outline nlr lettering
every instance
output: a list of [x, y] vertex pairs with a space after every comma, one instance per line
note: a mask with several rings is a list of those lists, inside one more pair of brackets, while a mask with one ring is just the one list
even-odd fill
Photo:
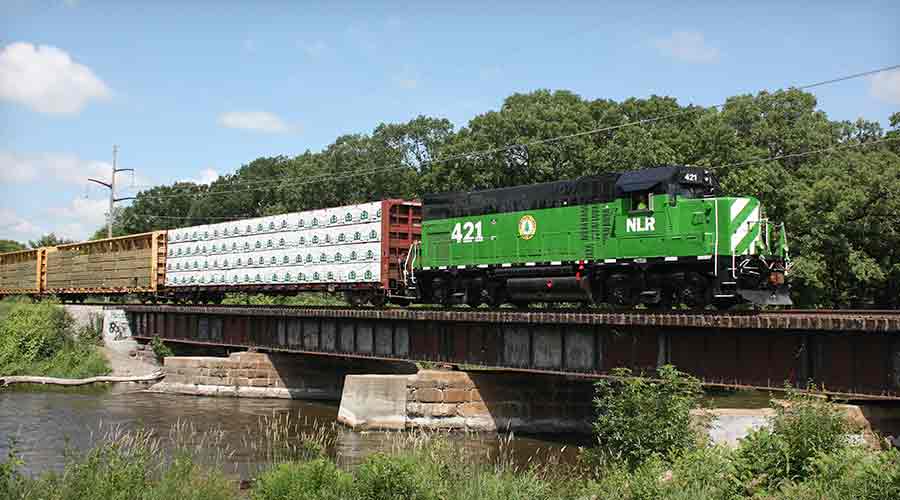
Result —
[[634, 232], [655, 231], [655, 217], [634, 217], [626, 220], [626, 232]]

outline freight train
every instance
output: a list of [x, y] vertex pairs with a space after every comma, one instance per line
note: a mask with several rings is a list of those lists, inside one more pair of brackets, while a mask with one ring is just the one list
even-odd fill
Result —
[[50, 293], [75, 302], [92, 295], [134, 294], [146, 301], [220, 302], [228, 291], [286, 295], [315, 290], [342, 293], [351, 304], [419, 303], [474, 306], [511, 304], [521, 307], [543, 302], [573, 302], [668, 308], [676, 305], [728, 307], [739, 303], [790, 305], [787, 277], [789, 258], [784, 226], [768, 220], [759, 201], [752, 197], [723, 197], [714, 174], [699, 167], [671, 166], [499, 189], [426, 195], [422, 201], [390, 200], [191, 227], [0, 255], [0, 295], [21, 294], [40, 296]]

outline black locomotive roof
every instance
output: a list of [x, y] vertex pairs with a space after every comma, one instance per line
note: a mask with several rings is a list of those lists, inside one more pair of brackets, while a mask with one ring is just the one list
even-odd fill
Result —
[[699, 167], [677, 166], [664, 166], [626, 172], [620, 175], [616, 183], [617, 192], [628, 193], [640, 191], [650, 191], [665, 193], [670, 191], [670, 187], [679, 185], [714, 188], [718, 188], [718, 183], [709, 171]]
[[428, 219], [438, 219], [531, 210], [581, 204], [610, 202], [616, 198], [615, 183], [619, 174], [601, 174], [576, 179], [469, 192], [453, 192], [433, 194], [426, 194], [423, 198], [424, 216]]
[[478, 191], [426, 194], [423, 198], [424, 218], [429, 219], [439, 219], [521, 211], [596, 203], [607, 203], [634, 191], [670, 192], [690, 196], [700, 196], [718, 189], [718, 184], [708, 171], [697, 167], [667, 166], [620, 173], [608, 173], [574, 179]]

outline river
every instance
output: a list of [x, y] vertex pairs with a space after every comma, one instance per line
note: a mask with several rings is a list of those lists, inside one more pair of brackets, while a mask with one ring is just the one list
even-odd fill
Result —
[[[290, 419], [307, 430], [325, 427], [333, 436], [335, 445], [330, 451], [341, 465], [351, 466], [373, 452], [390, 450], [397, 437], [396, 433], [374, 432], [354, 432], [335, 424], [338, 408], [337, 403], [329, 403], [288, 400], [192, 397], [140, 392], [118, 393], [103, 391], [74, 391], [68, 389], [43, 391], [21, 390], [0, 391], [0, 456], [6, 458], [11, 440], [15, 441], [18, 455], [25, 461], [25, 473], [36, 474], [49, 470], [61, 470], [65, 462], [66, 450], [82, 451], [90, 448], [101, 434], [115, 428], [125, 430], [146, 429], [163, 437], [163, 444], [170, 452], [172, 444], [167, 437], [175, 425], [191, 424], [197, 436], [219, 434], [229, 450], [229, 466], [244, 479], [252, 476], [265, 465], [265, 458], [252, 444], [260, 431], [259, 420], [277, 414]], [[513, 436], [505, 447], [516, 462], [525, 463], [533, 456], [558, 455], [564, 462], [576, 460], [578, 444], [587, 444], [590, 439], [583, 436]], [[502, 438], [492, 433], [455, 433], [447, 436], [457, 446], [462, 446], [487, 460], [497, 453]], [[217, 443], [198, 440], [202, 446], [215, 447]], [[207, 449], [202, 454], [214, 455], [219, 450]]]

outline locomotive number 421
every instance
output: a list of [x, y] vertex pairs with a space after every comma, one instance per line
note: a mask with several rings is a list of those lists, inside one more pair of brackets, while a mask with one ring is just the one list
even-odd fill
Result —
[[479, 242], [483, 241], [482, 228], [482, 221], [474, 222], [455, 223], [451, 233], [451, 239], [459, 243], [464, 243]]

